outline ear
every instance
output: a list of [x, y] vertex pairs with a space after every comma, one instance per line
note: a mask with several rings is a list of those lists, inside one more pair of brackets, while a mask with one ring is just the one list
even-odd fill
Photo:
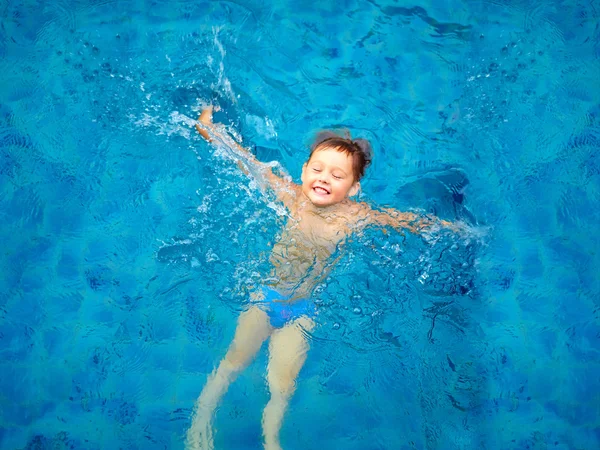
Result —
[[359, 192], [360, 188], [360, 182], [355, 182], [348, 192], [348, 196], [350, 197], [355, 195]]
[[305, 170], [306, 172], [307, 163], [304, 163], [302, 167], [301, 177], [301, 181], [304, 182]]

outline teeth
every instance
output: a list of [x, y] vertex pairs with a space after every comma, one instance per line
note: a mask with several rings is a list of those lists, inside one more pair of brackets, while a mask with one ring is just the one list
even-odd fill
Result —
[[314, 190], [318, 192], [322, 192], [328, 194], [330, 193], [325, 189], [320, 187], [315, 187]]

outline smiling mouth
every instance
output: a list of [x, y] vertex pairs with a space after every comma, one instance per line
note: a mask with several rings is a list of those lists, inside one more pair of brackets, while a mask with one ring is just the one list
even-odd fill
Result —
[[330, 194], [330, 190], [329, 192], [327, 189], [317, 186], [313, 188], [313, 190], [314, 192], [320, 195], [326, 195]]

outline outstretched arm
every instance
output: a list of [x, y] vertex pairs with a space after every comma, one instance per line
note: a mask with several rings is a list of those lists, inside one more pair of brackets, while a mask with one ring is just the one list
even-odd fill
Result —
[[366, 217], [368, 224], [377, 225], [385, 227], [390, 226], [398, 230], [406, 229], [414, 233], [419, 233], [436, 226], [448, 228], [455, 230], [458, 227], [454, 223], [437, 218], [433, 216], [423, 216], [410, 212], [403, 212], [390, 208], [385, 208], [381, 210], [374, 210], [367, 206]]
[[294, 190], [294, 184], [273, 173], [272, 167], [258, 160], [250, 150], [240, 145], [228, 134], [220, 129], [212, 120], [213, 107], [209, 106], [200, 114], [196, 128], [200, 135], [208, 142], [217, 142], [226, 146], [234, 151], [236, 161], [242, 172], [248, 175], [258, 173], [268, 184], [274, 191], [279, 199], [286, 203], [291, 200], [292, 194]]

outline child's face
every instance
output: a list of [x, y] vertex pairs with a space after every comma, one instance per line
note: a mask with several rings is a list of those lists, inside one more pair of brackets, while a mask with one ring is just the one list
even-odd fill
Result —
[[349, 196], [355, 195], [358, 191], [359, 187], [359, 183], [354, 181], [353, 164], [352, 157], [347, 153], [330, 148], [324, 148], [315, 150], [309, 161], [303, 166], [302, 177], [302, 191], [307, 198], [316, 206], [323, 207], [333, 205], [340, 202]]

